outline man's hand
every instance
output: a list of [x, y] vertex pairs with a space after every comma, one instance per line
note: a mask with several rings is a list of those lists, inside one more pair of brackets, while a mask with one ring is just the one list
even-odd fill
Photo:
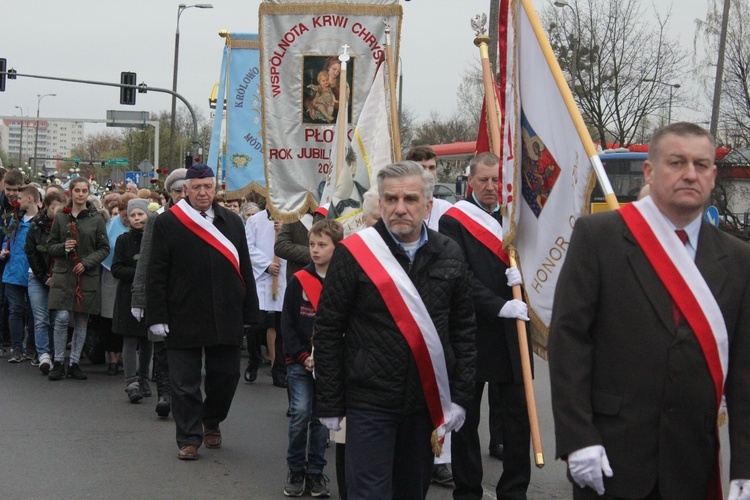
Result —
[[83, 263], [79, 262], [74, 266], [73, 271], [74, 274], [79, 275], [83, 274], [85, 270], [85, 265], [84, 267]]
[[505, 271], [508, 286], [511, 287], [522, 284], [522, 277], [518, 267], [514, 266], [515, 267], [510, 267]]
[[150, 326], [149, 330], [150, 330], [153, 335], [160, 337], [166, 337], [169, 332], [169, 329], [167, 324], [155, 324]]
[[134, 318], [139, 321], [143, 320], [144, 314], [144, 308], [132, 307], [131, 309], [131, 313]]
[[341, 429], [340, 423], [344, 417], [322, 417], [318, 420], [328, 429], [334, 431], [340, 431]]
[[5, 260], [8, 256], [10, 253], [10, 251], [6, 249], [4, 249], [0, 251], [0, 259]]
[[500, 311], [497, 317], [508, 318], [513, 318], [520, 319], [525, 321], [529, 321], [528, 312], [528, 308], [525, 302], [519, 300], [513, 299], [514, 300], [507, 301]]
[[612, 477], [613, 473], [608, 460], [604, 447], [600, 445], [594, 445], [576, 451], [568, 455], [568, 464], [570, 473], [574, 481], [582, 488], [589, 487], [595, 490], [598, 495], [603, 495], [605, 491], [602, 473], [608, 477]]
[[444, 424], [445, 426], [446, 434], [450, 432], [458, 432], [464, 424], [466, 416], [466, 412], [464, 408], [454, 403], [451, 403], [451, 416], [449, 420]]
[[279, 262], [273, 262], [267, 267], [266, 272], [267, 272], [273, 276], [278, 276], [280, 272], [280, 268], [281, 266]]
[[730, 482], [730, 487], [728, 496], [728, 500], [750, 500], [750, 480], [744, 479], [735, 479]]

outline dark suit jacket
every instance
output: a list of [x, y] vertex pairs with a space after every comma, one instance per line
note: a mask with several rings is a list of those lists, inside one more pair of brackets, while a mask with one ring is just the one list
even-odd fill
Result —
[[[607, 494], [617, 497], [640, 498], [648, 495], [658, 480], [662, 498], [705, 498], [718, 444], [714, 432], [718, 408], [711, 378], [696, 337], [683, 318], [679, 327], [675, 326], [671, 298], [618, 212], [610, 212], [582, 218], [576, 224], [556, 291], [549, 338], [549, 359], [558, 458], [579, 449], [596, 444], [604, 445], [615, 476], [603, 479]], [[750, 245], [702, 223], [695, 262], [722, 310], [729, 334], [730, 356], [726, 392], [728, 401], [732, 455], [731, 478], [750, 478]]]
[[[507, 301], [512, 300], [512, 289], [508, 287], [505, 273], [507, 266], [494, 254], [468, 232], [461, 223], [452, 217], [443, 214], [439, 222], [439, 232], [453, 238], [462, 250], [471, 271], [472, 293], [477, 323], [477, 382], [523, 383], [517, 331], [515, 319], [498, 318], [498, 314]], [[467, 201], [474, 203], [473, 197], [468, 197]], [[499, 212], [492, 215], [500, 220]], [[529, 339], [529, 353], [531, 346]]]
[[165, 340], [165, 347], [179, 349], [218, 345], [229, 345], [240, 346], [244, 335], [244, 325], [256, 324], [259, 320], [258, 301], [244, 228], [241, 220], [237, 215], [214, 202], [213, 207], [215, 213], [214, 226], [233, 243], [239, 254], [241, 279], [233, 265], [215, 249], [183, 225], [172, 212], [168, 211], [155, 219], [152, 245], [146, 284], [146, 325], [166, 323], [170, 330]]

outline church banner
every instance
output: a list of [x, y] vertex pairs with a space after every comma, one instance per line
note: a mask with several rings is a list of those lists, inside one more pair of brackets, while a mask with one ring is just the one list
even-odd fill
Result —
[[208, 160], [208, 164], [218, 172], [222, 171], [219, 162], [221, 128], [222, 120], [226, 117], [226, 195], [228, 199], [240, 198], [252, 191], [266, 194], [265, 175], [263, 157], [260, 88], [260, 43], [257, 34], [229, 33], [226, 37], [226, 45], [224, 51], [218, 92], [216, 98], [216, 114]]
[[[340, 88], [349, 89], [346, 119], [347, 140], [352, 141], [354, 130], [373, 82], [378, 63], [384, 55], [386, 22], [394, 36], [394, 60], [397, 60], [402, 9], [397, 0], [374, 2], [364, 1], [302, 3], [290, 2], [279, 3], [268, 1], [260, 5], [259, 31], [262, 44], [261, 57], [263, 123], [263, 136], [268, 208], [277, 220], [297, 221], [298, 215], [317, 208], [322, 186], [331, 167]], [[341, 66], [338, 58], [345, 45], [349, 56], [346, 85], [340, 82]]]

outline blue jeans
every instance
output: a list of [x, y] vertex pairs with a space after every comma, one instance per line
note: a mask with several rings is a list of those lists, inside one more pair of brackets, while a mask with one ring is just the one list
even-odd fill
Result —
[[11, 345], [12, 349], [23, 350], [24, 330], [24, 323], [27, 307], [27, 287], [14, 284], [5, 284], [5, 291], [8, 302], [9, 312], [9, 326], [11, 338]]
[[[55, 314], [54, 327], [54, 361], [63, 363], [65, 356], [65, 351], [67, 343], [67, 336], [69, 320], [71, 312], [66, 310], [57, 310]], [[88, 313], [72, 313], [74, 317], [74, 329], [70, 354], [70, 364], [78, 364], [87, 334]]]
[[29, 276], [28, 295], [34, 319], [34, 332], [36, 349], [38, 355], [49, 354], [52, 350], [50, 346], [53, 334], [53, 326], [51, 318], [53, 313], [47, 309], [49, 288], [40, 281], [35, 276]]
[[287, 466], [292, 471], [305, 471], [310, 474], [321, 474], [327, 462], [324, 457], [328, 435], [328, 429], [320, 423], [317, 413], [314, 380], [311, 373], [306, 370], [301, 364], [287, 365], [287, 377], [290, 399], [290, 408], [291, 416], [289, 424], [289, 442], [287, 454]]

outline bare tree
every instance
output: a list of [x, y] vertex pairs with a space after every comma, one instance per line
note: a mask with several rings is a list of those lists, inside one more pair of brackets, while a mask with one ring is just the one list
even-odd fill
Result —
[[[750, 145], [750, 28], [750, 2], [746, 0], [732, 0], [726, 42], [720, 120], [720, 126], [717, 135], [720, 143], [737, 147]], [[723, 3], [711, 0], [705, 20], [696, 20], [696, 32], [694, 38], [695, 48], [701, 41], [704, 48], [702, 57], [698, 62], [698, 70], [707, 89], [712, 89], [716, 68], [715, 64], [721, 26]]]
[[479, 65], [473, 64], [464, 75], [457, 91], [458, 104], [460, 116], [464, 118], [476, 131], [479, 127], [481, 109], [485, 96], [482, 69]]
[[423, 145], [446, 144], [454, 142], [471, 141], [476, 139], [477, 132], [477, 128], [473, 126], [457, 113], [446, 119], [442, 119], [438, 113], [432, 112], [428, 119], [419, 124], [414, 135], [413, 145]]
[[85, 160], [100, 160], [109, 157], [119, 156], [117, 155], [123, 143], [123, 139], [120, 133], [109, 131], [103, 131], [86, 137], [82, 143], [71, 149], [71, 156], [79, 157]]
[[595, 138], [603, 143], [612, 140], [622, 145], [632, 143], [641, 132], [639, 128], [647, 117], [668, 106], [671, 84], [679, 81], [685, 70], [686, 52], [680, 48], [677, 40], [668, 36], [669, 15], [662, 17], [655, 11], [649, 12], [642, 8], [639, 0], [577, 0], [569, 2], [576, 13], [575, 17], [566, 9], [560, 9], [550, 5], [544, 10], [543, 17], [552, 46], [564, 70], [570, 74], [572, 65], [572, 43], [577, 41], [577, 49], [573, 93], [586, 122], [595, 132]]

